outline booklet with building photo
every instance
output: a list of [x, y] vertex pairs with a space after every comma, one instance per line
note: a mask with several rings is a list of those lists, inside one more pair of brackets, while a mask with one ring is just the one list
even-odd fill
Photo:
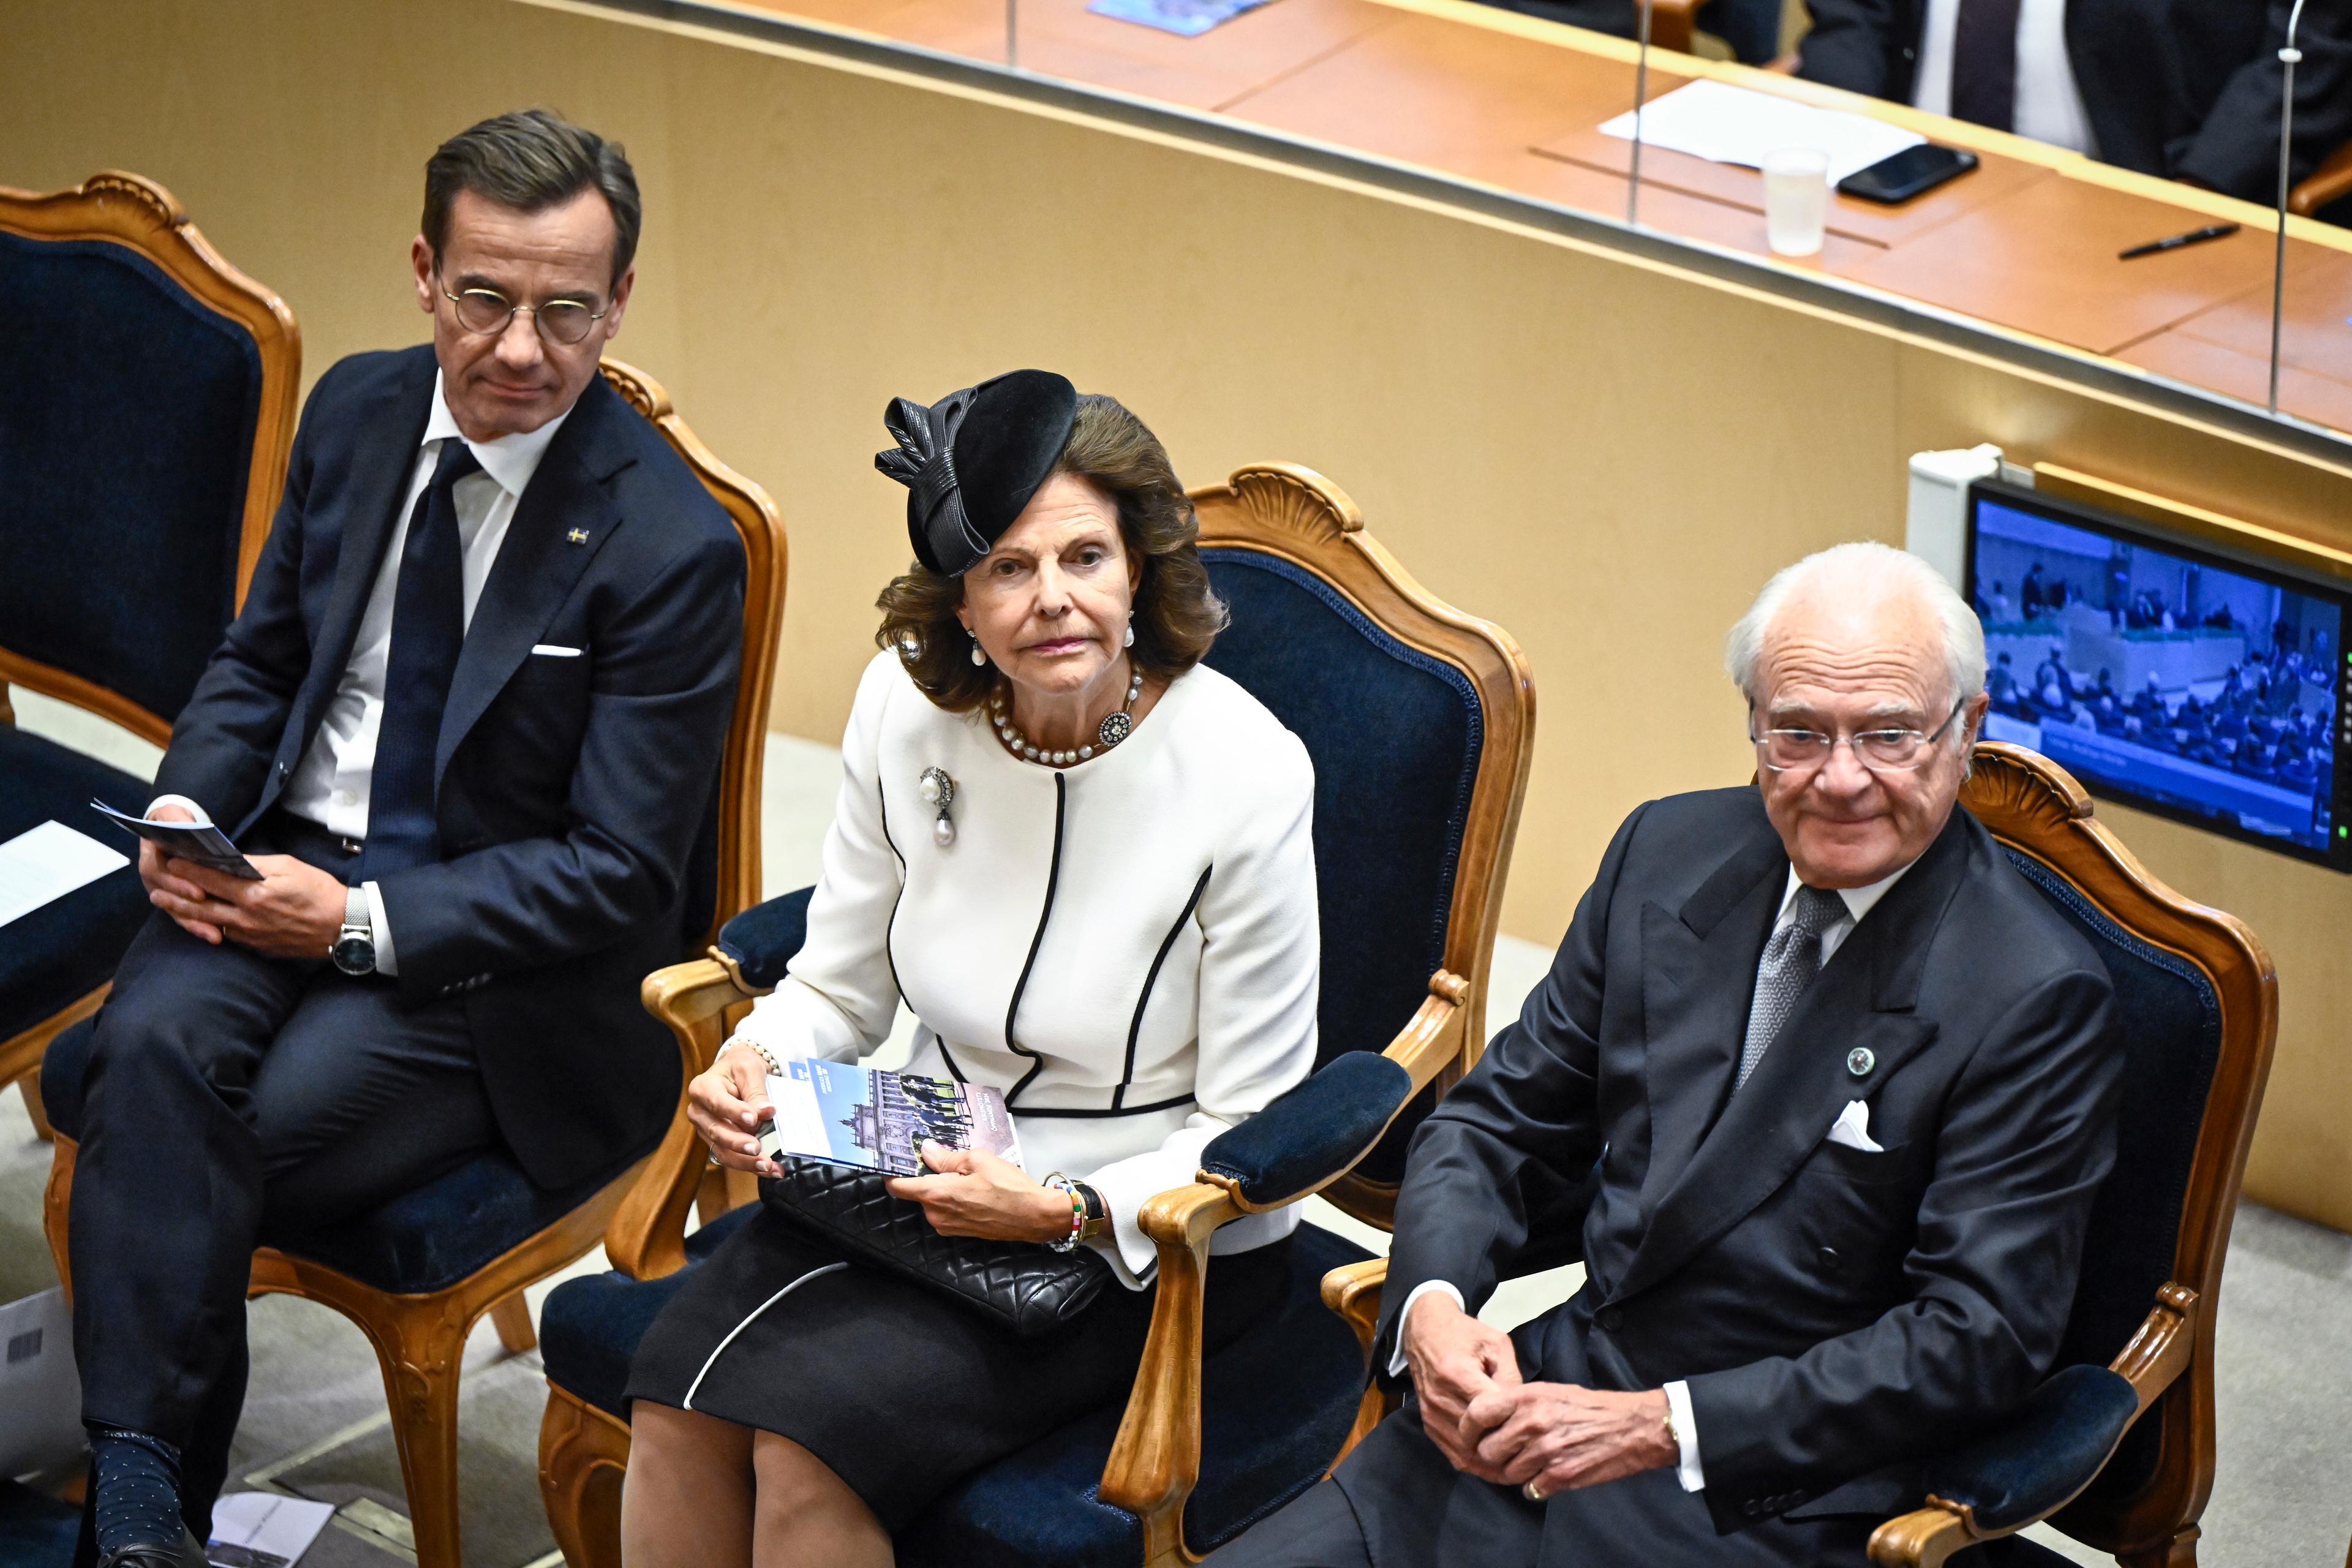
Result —
[[926, 1139], [953, 1149], [977, 1149], [1021, 1164], [1017, 1139], [1001, 1090], [947, 1079], [815, 1059], [794, 1059], [766, 1080], [775, 1116], [758, 1131], [761, 1152], [769, 1159], [803, 1158], [891, 1175], [928, 1174], [919, 1149]]

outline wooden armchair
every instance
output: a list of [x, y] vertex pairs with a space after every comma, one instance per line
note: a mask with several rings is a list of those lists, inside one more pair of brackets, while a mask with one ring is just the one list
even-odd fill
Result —
[[[674, 1155], [681, 1129], [673, 1126], [662, 1146], [561, 1193], [537, 1189], [506, 1153], [488, 1154], [326, 1236], [256, 1252], [249, 1292], [294, 1294], [329, 1306], [358, 1324], [376, 1349], [389, 1400], [420, 1568], [461, 1568], [457, 1459], [457, 1382], [465, 1343], [477, 1321], [489, 1313], [509, 1351], [529, 1350], [536, 1341], [522, 1291], [593, 1248], [637, 1186], [639, 1173]], [[675, 413], [659, 384], [629, 365], [605, 360], [604, 381], [663, 434], [733, 520], [748, 559], [740, 682], [729, 729], [716, 806], [713, 932], [758, 900], [761, 875], [760, 817], [765, 734], [786, 578], [786, 546], [781, 521], [766, 492], [718, 460]], [[67, 1278], [66, 1226], [76, 1150], [61, 1095], [53, 1101], [59, 1127], [45, 1216], [61, 1279]], [[79, 1080], [89, 1025], [61, 1034], [47, 1059], [58, 1086]]]
[[[2093, 815], [2091, 799], [2065, 772], [2038, 754], [2000, 742], [1979, 744], [1961, 801], [1997, 837], [2021, 872], [2103, 955], [2114, 979], [2128, 1056], [2116, 1165], [2095, 1208], [2060, 1368], [2006, 1429], [1929, 1466], [1927, 1506], [1881, 1525], [1869, 1548], [1883, 1568], [1935, 1568], [1955, 1552], [2048, 1518], [2055, 1527], [2136, 1568], [2189, 1568], [2214, 1470], [2212, 1347], [2221, 1262], [2276, 1027], [2275, 974], [2260, 943], [2233, 917], [2188, 902], [2154, 878]], [[1370, 1345], [1387, 1261], [1376, 1258], [1328, 1275], [1323, 1295]], [[1359, 1436], [1393, 1406], [1377, 1386], [1367, 1394]], [[2004, 1562], [2065, 1560], [2022, 1541]]]
[[[224, 261], [161, 185], [111, 171], [47, 195], [0, 188], [0, 291], [11, 322], [0, 343], [0, 841], [52, 819], [101, 837], [91, 798], [139, 814], [152, 795], [146, 782], [15, 728], [9, 683], [76, 705], [161, 745], [236, 610], [277, 505], [292, 435], [300, 351], [295, 321], [280, 299]], [[37, 1127], [47, 1131], [34, 1075], [50, 1038], [100, 1006], [115, 964], [150, 910], [134, 869], [126, 867], [12, 922], [0, 947], [0, 1089], [21, 1079]]]
[[2317, 216], [2321, 210], [2352, 195], [2352, 142], [2336, 148], [2312, 174], [2291, 188], [2288, 205], [2290, 213], [2307, 217]]
[[[1209, 1246], [1219, 1226], [1318, 1193], [1364, 1220], [1386, 1225], [1408, 1135], [1440, 1090], [1475, 1062], [1505, 865], [1528, 767], [1534, 695], [1524, 660], [1507, 635], [1433, 598], [1365, 531], [1355, 505], [1321, 476], [1287, 465], [1257, 465], [1194, 494], [1205, 564], [1234, 615], [1208, 663], [1251, 689], [1304, 742], [1317, 766], [1316, 837], [1323, 942], [1320, 1067], [1303, 1087], [1208, 1146], [1198, 1182], [1154, 1197], [1141, 1218], [1159, 1252], [1154, 1318], [1131, 1396], [962, 1481], [897, 1536], [901, 1566], [1007, 1562], [1056, 1568], [1194, 1562], [1326, 1473], [1355, 1421], [1365, 1372], [1361, 1348], [1319, 1305], [1320, 1274], [1361, 1251], [1310, 1224], [1296, 1233], [1293, 1297], [1222, 1352], [1204, 1358], [1202, 1336]], [[559, 1287], [541, 1315], [551, 1395], [541, 1436], [541, 1487], [555, 1535], [572, 1568], [618, 1563], [618, 1484], [628, 1453], [625, 1373], [639, 1338], [692, 1267], [743, 1217], [730, 1213], [682, 1239], [678, 1232], [702, 1183], [700, 1158], [667, 1145], [607, 1235], [615, 1273]], [[805, 894], [753, 910], [728, 930], [711, 958], [650, 976], [646, 1004], [670, 1023], [690, 1070], [712, 1059], [734, 1010], [778, 981], [804, 931]]]

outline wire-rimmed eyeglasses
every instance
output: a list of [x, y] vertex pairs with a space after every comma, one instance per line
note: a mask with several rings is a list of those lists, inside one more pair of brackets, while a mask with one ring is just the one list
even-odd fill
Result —
[[564, 299], [546, 300], [536, 306], [515, 304], [495, 289], [476, 287], [454, 293], [443, 284], [440, 290], [453, 304], [459, 325], [472, 335], [503, 335], [517, 313], [529, 312], [540, 335], [550, 342], [567, 347], [579, 344], [611, 309], [593, 309], [585, 301]]
[[1766, 766], [1780, 773], [1811, 771], [1826, 763], [1842, 739], [1850, 745], [1857, 762], [1871, 772], [1905, 772], [1916, 770], [1960, 714], [1967, 699], [1958, 700], [1945, 720], [1932, 732], [1904, 727], [1861, 731], [1846, 737], [1803, 727], [1769, 730], [1750, 735]]

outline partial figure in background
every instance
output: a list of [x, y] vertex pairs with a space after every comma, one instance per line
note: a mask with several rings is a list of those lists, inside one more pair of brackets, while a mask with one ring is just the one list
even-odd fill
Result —
[[[1800, 77], [2040, 140], [2147, 174], [2180, 180], [2268, 205], [2275, 202], [2283, 70], [2278, 58], [2293, 0], [1804, 0], [1813, 22], [1799, 45]], [[2300, 26], [2292, 180], [2300, 181], [2352, 138], [2352, 0], [2307, 0]]]
[[279, 509], [242, 609], [176, 723], [150, 816], [215, 822], [250, 853], [255, 882], [141, 850], [140, 869], [156, 910], [121, 962], [79, 1085], [44, 1081], [49, 1096], [71, 1092], [80, 1141], [68, 1215], [76, 1345], [93, 1461], [81, 1561], [109, 1568], [193, 1568], [223, 1480], [247, 1384], [246, 1289], [256, 1244], [331, 1227], [500, 1146], [543, 1188], [563, 1188], [659, 1141], [677, 1093], [676, 1047], [636, 1000], [643, 973], [677, 959], [710, 915], [692, 906], [690, 859], [712, 806], [738, 671], [745, 559], [730, 521], [655, 428], [603, 383], [599, 353], [620, 326], [632, 289], [641, 201], [622, 148], [541, 110], [488, 120], [445, 142], [427, 163], [423, 228], [411, 246], [415, 300], [434, 322], [430, 345], [347, 358], [323, 374], [305, 408]]
[[[942, 1236], [1092, 1250], [1117, 1283], [1045, 1331], [1025, 1338], [918, 1282], [845, 1255], [788, 1212], [790, 1194], [763, 1182], [765, 1207], [700, 1265], [646, 1334], [635, 1360], [622, 1538], [630, 1568], [748, 1568], [754, 1561], [873, 1568], [892, 1562], [891, 1534], [959, 1479], [1130, 1389], [1152, 1315], [1156, 1250], [1138, 1222], [1147, 1199], [1193, 1181], [1203, 1146], [1306, 1078], [1316, 1058], [1319, 965], [1311, 764], [1302, 743], [1241, 687], [1200, 662], [1226, 620], [1199, 554], [1197, 521], [1162, 446], [1130, 411], [1044, 371], [1015, 371], [925, 406], [897, 399], [885, 418], [901, 445], [877, 464], [909, 488], [908, 531], [918, 562], [882, 593], [883, 621], [843, 742], [843, 781], [801, 952], [690, 1090], [689, 1115], [720, 1164], [773, 1176], [753, 1131], [775, 1112], [765, 1082], [798, 1058], [851, 1061], [883, 1046], [902, 1000], [920, 1023], [908, 1071], [1002, 1090], [1024, 1164], [974, 1151], [926, 1150], [933, 1174], [888, 1182]], [[1213, 1352], [1284, 1299], [1297, 1210], [1284, 1207], [1221, 1229], [1203, 1340]]]
[[[1922, 561], [1879, 544], [1843, 544], [1777, 574], [1730, 635], [1727, 659], [1748, 702], [1759, 783], [1652, 801], [1620, 827], [1544, 984], [1416, 1133], [1401, 1188], [1373, 1367], [1411, 1385], [1405, 1401], [1323, 1482], [1211, 1560], [1222, 1567], [1643, 1568], [1701, 1563], [1863, 1568], [1874, 1526], [1922, 1502], [1919, 1463], [2015, 1409], [2053, 1369], [2070, 1310], [2092, 1201], [2113, 1163], [2122, 1059], [2107, 970], [1956, 802], [1985, 705], [1983, 637], [1967, 604]], [[1587, 1279], [1573, 1299], [1507, 1335], [1473, 1317], [1502, 1279], [1581, 1258]]]

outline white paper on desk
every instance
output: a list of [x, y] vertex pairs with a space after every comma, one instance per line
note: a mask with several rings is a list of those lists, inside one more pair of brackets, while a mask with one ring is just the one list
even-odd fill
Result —
[[[1643, 145], [1664, 148], [1719, 163], [1756, 167], [1767, 154], [1787, 148], [1817, 148], [1828, 157], [1831, 184], [1927, 139], [1923, 136], [1864, 115], [1817, 108], [1778, 96], [1702, 79], [1661, 96], [1643, 108], [1641, 138]], [[1602, 134], [1633, 141], [1634, 116], [1630, 110], [1599, 126]]]
[[128, 858], [94, 839], [51, 819], [0, 845], [0, 927], [5, 925], [130, 863]]
[[298, 1562], [320, 1534], [335, 1511], [332, 1504], [263, 1492], [241, 1492], [221, 1496], [214, 1505], [211, 1539], [207, 1551], [208, 1561], [221, 1568], [284, 1568]]

